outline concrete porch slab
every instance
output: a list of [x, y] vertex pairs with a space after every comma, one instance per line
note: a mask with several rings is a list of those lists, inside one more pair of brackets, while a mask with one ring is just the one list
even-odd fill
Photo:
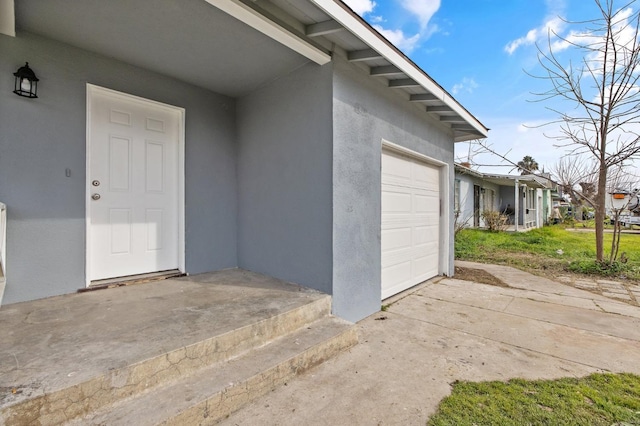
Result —
[[[0, 312], [0, 412], [27, 400], [37, 401], [32, 409], [42, 411], [43, 395], [75, 387], [74, 391], [63, 396], [77, 402], [78, 407], [65, 409], [82, 412], [109, 403], [109, 399], [125, 397], [162, 381], [177, 377], [194, 368], [224, 359], [261, 344], [289, 329], [293, 330], [330, 313], [330, 296], [269, 277], [237, 269], [223, 271], [138, 285], [57, 297], [3, 306]], [[89, 395], [104, 394], [104, 400], [82, 405]], [[55, 410], [56, 401], [46, 401], [51, 411]]]

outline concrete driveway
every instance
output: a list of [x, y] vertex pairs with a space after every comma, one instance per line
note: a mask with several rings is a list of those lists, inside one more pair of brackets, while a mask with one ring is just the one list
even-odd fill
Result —
[[485, 269], [508, 284], [509, 289], [447, 278], [428, 282], [409, 292], [399, 295], [386, 312], [381, 312], [358, 323], [361, 344], [280, 388], [228, 418], [224, 425], [301, 425], [395, 425], [423, 425], [435, 411], [440, 400], [450, 393], [450, 383], [459, 380], [505, 380], [511, 378], [544, 379], [583, 375], [603, 371], [640, 373], [640, 308], [503, 266], [473, 264], [465, 262], [464, 266]]

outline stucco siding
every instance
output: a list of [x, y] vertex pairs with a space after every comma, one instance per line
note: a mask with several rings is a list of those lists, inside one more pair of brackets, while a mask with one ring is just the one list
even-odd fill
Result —
[[[3, 304], [72, 292], [85, 286], [86, 82], [180, 107], [186, 109], [186, 270], [195, 273], [237, 266], [236, 233], [237, 202], [236, 187], [235, 100], [86, 51], [26, 33], [19, 33], [16, 38], [0, 35], [0, 71], [4, 77], [0, 92], [0, 199], [8, 207], [7, 246], [7, 286]], [[27, 60], [39, 78], [39, 99], [31, 100], [14, 96], [12, 75]]]
[[310, 63], [238, 100], [238, 138], [239, 142], [238, 175], [239, 186], [238, 255], [240, 267], [304, 285], [330, 294], [332, 290], [332, 131], [331, 124], [332, 94], [331, 63], [323, 67]]
[[[358, 320], [380, 309], [381, 297], [381, 149], [383, 140], [397, 144], [437, 160], [453, 164], [453, 138], [449, 129], [427, 116], [425, 112], [402, 96], [367, 75], [365, 71], [357, 68], [336, 55], [334, 59], [333, 124], [334, 145], [333, 150], [334, 163], [333, 176], [334, 187], [333, 202], [333, 278], [334, 312], [338, 315], [351, 320]], [[453, 243], [448, 247], [442, 247], [449, 259], [449, 274], [453, 269]], [[453, 166], [449, 169], [448, 188], [453, 188]], [[453, 227], [451, 223], [448, 230], [450, 241], [453, 242]], [[449, 198], [451, 212], [453, 207], [453, 197]]]

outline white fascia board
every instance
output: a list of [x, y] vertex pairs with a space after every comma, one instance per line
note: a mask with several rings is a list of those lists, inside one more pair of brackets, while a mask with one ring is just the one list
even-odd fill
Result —
[[4, 34], [15, 38], [15, 13], [14, 0], [0, 0], [0, 34]]
[[319, 65], [323, 65], [331, 61], [331, 56], [288, 31], [263, 15], [237, 0], [205, 0], [210, 4], [216, 7], [260, 32], [313, 61]]
[[427, 76], [414, 64], [396, 50], [390, 46], [368, 27], [338, 3], [340, 0], [309, 0], [332, 18], [343, 25], [345, 28], [369, 46], [381, 54], [384, 58], [404, 72], [408, 77], [414, 80], [431, 93], [435, 95], [444, 103], [459, 115], [484, 137], [488, 137], [488, 130], [471, 114], [465, 109], [443, 89]]

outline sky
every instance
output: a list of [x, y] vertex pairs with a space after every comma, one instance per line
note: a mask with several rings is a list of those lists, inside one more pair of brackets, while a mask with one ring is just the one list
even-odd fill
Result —
[[[567, 152], [567, 148], [555, 147], [558, 142], [545, 136], [554, 132], [552, 127], [539, 125], [553, 121], [557, 116], [547, 108], [567, 109], [572, 106], [543, 99], [535, 94], [549, 90], [548, 80], [532, 77], [544, 75], [538, 60], [536, 43], [546, 46], [549, 28], [566, 37], [571, 37], [572, 32], [583, 28], [568, 24], [558, 17], [575, 22], [598, 17], [599, 13], [593, 0], [344, 0], [347, 4], [399, 48], [487, 127], [491, 129], [486, 142], [497, 152], [516, 162], [530, 154], [547, 171]], [[472, 157], [479, 171], [491, 173], [517, 173], [510, 164], [491, 154], [483, 154]], [[465, 161], [469, 150], [467, 143], [456, 143], [456, 161]], [[568, 46], [559, 44], [554, 46], [561, 54]]]

